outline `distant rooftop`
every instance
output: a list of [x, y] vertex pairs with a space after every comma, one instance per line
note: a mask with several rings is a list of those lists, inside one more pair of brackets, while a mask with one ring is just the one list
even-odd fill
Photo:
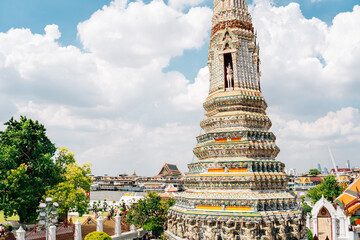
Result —
[[182, 174], [176, 165], [172, 164], [170, 164], [166, 163], [162, 168], [159, 173], [158, 176], [165, 176], [178, 175], [182, 175]]

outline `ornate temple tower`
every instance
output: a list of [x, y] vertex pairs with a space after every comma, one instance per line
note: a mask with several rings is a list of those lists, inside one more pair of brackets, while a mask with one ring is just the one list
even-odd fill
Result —
[[259, 48], [256, 42], [256, 36], [246, 0], [214, 0], [214, 11], [209, 50], [208, 65], [210, 72], [210, 82], [209, 95], [203, 105], [206, 112], [206, 118], [200, 124], [204, 132], [197, 139], [197, 144], [193, 151], [198, 160], [188, 165], [189, 171], [184, 178], [186, 191], [176, 196], [176, 205], [169, 210], [169, 217], [166, 234], [167, 239], [189, 239], [194, 240], [207, 239], [211, 240], [218, 239], [301, 239], [305, 234], [306, 229], [301, 207], [296, 201], [296, 196], [286, 190], [288, 179], [284, 172], [284, 164], [276, 160], [279, 150], [275, 143], [276, 136], [270, 131], [271, 122], [265, 112], [267, 105], [262, 95], [260, 86], [259, 55]]

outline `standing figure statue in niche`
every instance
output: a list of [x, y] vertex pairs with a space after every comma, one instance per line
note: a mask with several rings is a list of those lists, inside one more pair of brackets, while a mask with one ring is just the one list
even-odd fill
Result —
[[229, 63], [226, 69], [227, 74], [226, 76], [227, 84], [227, 88], [233, 88], [233, 71], [231, 67], [231, 64]]

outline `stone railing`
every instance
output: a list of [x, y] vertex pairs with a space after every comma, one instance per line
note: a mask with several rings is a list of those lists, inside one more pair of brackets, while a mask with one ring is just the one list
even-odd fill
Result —
[[[115, 215], [115, 235], [114, 235], [110, 237], [114, 240], [130, 240], [143, 237], [147, 232], [148, 231], [141, 229], [137, 229], [133, 224], [130, 228], [130, 232], [121, 233], [121, 218], [118, 214], [116, 217]], [[82, 240], [82, 232], [81, 223], [78, 219], [75, 223], [75, 225], [74, 240]], [[16, 239], [19, 240], [26, 240], [26, 232], [21, 226], [16, 232]], [[56, 227], [54, 226], [50, 226], [48, 230], [48, 240], [56, 240]], [[104, 232], [103, 231], [103, 217], [98, 217], [97, 222], [96, 231]]]

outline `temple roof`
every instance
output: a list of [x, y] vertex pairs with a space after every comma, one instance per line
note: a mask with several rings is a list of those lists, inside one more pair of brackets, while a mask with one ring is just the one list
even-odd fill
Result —
[[165, 164], [162, 168], [158, 174], [158, 176], [165, 176], [178, 175], [182, 175], [182, 174], [176, 165], [172, 164], [165, 163]]
[[358, 178], [338, 197], [335, 201], [335, 203], [339, 205], [346, 211], [347, 215], [351, 215], [359, 210], [360, 210], [360, 178]]
[[330, 173], [331, 171], [331, 173], [338, 172], [351, 172], [351, 169], [349, 168], [337, 168], [339, 169], [334, 170], [336, 169], [331, 169]]

